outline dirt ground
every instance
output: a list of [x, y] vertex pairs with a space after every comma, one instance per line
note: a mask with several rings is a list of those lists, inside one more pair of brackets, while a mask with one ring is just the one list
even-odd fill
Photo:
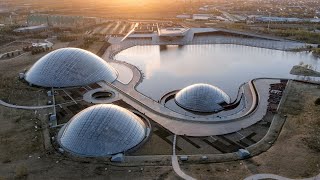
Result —
[[[45, 89], [41, 89], [28, 86], [28, 84], [23, 82], [19, 80], [18, 75], [19, 73], [24, 71], [29, 68], [40, 58], [46, 54], [42, 53], [35, 55], [31, 55], [29, 52], [24, 55], [16, 58], [5, 60], [0, 60], [0, 99], [1, 99], [9, 103], [23, 105], [46, 105], [46, 93]], [[56, 43], [53, 49], [56, 49], [67, 46], [67, 43]]]
[[[179, 179], [175, 174], [170, 166], [139, 166], [121, 167], [123, 164], [111, 165], [110, 164], [96, 161], [75, 161], [60, 155], [49, 147], [43, 143], [49, 139], [43, 131], [46, 127], [47, 115], [51, 110], [31, 111], [19, 110], [11, 109], [0, 106], [0, 179], [114, 179]], [[222, 163], [200, 164], [191, 164], [183, 163], [181, 168], [188, 174], [198, 179], [242, 179], [253, 174], [260, 173], [271, 173], [293, 178], [311, 177], [320, 173], [320, 145], [319, 141], [320, 123], [320, 107], [314, 105], [315, 98], [320, 97], [320, 90], [319, 86], [303, 84], [294, 81], [289, 88], [289, 95], [282, 108], [281, 113], [286, 114], [288, 117], [277, 141], [268, 151], [260, 155], [247, 160]], [[0, 61], [0, 77], [12, 78], [16, 77], [18, 72], [33, 64], [41, 55], [37, 55], [30, 58], [15, 59], [12, 61]], [[45, 102], [43, 98], [34, 98], [34, 96], [21, 96], [17, 102], [24, 101], [32, 101], [37, 104]], [[7, 92], [11, 86], [1, 86], [1, 91]], [[33, 91], [35, 94], [44, 92]]]
[[[46, 54], [47, 53], [42, 53], [34, 55], [32, 55], [29, 53], [28, 53], [24, 55], [16, 58], [11, 59], [3, 60], [0, 61], [0, 75], [5, 77], [9, 77], [18, 76], [18, 73], [23, 71], [28, 68], [33, 64], [40, 58]], [[57, 42], [53, 47], [53, 50], [64, 47], [66, 47], [68, 43]]]
[[91, 45], [90, 46], [88, 49], [88, 51], [93, 52], [91, 53], [97, 54], [98, 52], [104, 44], [104, 42], [95, 42]]
[[314, 102], [318, 96], [320, 98], [320, 86], [301, 83], [297, 82], [293, 82], [288, 88], [288, 97], [279, 112], [288, 116], [284, 126], [276, 142], [268, 151], [250, 159], [242, 161], [223, 163], [219, 163], [196, 165], [185, 164], [182, 167], [186, 173], [194, 177], [201, 179], [242, 179], [253, 174], [262, 173], [270, 173], [279, 175], [290, 178], [306, 178], [315, 176], [320, 173], [320, 106], [315, 106]]
[[276, 143], [267, 152], [251, 159], [260, 166], [252, 168], [258, 172], [269, 173], [274, 173], [293, 178], [311, 177], [320, 173], [320, 135], [319, 137], [320, 129], [320, 106], [315, 106], [314, 102], [320, 95], [320, 85], [310, 85], [297, 82], [293, 82], [289, 88], [289, 95], [280, 112], [288, 116], [285, 124]]

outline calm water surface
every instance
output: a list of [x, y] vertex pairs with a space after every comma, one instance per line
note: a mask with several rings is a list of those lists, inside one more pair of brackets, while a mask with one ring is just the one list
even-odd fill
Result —
[[235, 98], [238, 88], [241, 84], [254, 78], [261, 77], [294, 78], [289, 73], [293, 65], [297, 65], [301, 62], [311, 65], [317, 69], [320, 69], [320, 59], [316, 58], [309, 53], [301, 52], [289, 52], [259, 48], [237, 45], [212, 44], [208, 45], [169, 46], [160, 49], [159, 45], [149, 46], [136, 46], [125, 50], [116, 55], [114, 59], [125, 61], [139, 67], [145, 75], [143, 82], [137, 87], [137, 90], [155, 100], [159, 100], [164, 94], [170, 91], [183, 88], [194, 83], [207, 83], [219, 87], [231, 96], [231, 98]]

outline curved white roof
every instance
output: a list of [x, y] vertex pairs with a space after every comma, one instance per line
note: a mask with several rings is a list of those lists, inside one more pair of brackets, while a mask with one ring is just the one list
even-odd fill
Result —
[[47, 87], [63, 87], [82, 86], [86, 85], [100, 81], [104, 81], [113, 82], [117, 77], [117, 71], [105, 61], [96, 55], [88, 51], [82, 49], [74, 48], [63, 48], [54, 51], [46, 55], [38, 60], [30, 69], [26, 74], [25, 78], [29, 83], [40, 86]]
[[212, 112], [223, 109], [222, 108], [220, 104], [225, 103], [229, 104], [231, 100], [229, 96], [220, 89], [214, 86], [206, 84], [195, 84], [185, 88], [178, 92], [175, 96], [175, 100], [176, 104], [185, 109], [193, 111], [202, 112]]
[[139, 144], [146, 137], [146, 125], [140, 118], [131, 112], [119, 106], [107, 104], [103, 104], [101, 105], [94, 105], [78, 113], [60, 130], [58, 140], [59, 144], [66, 150], [77, 155], [84, 156], [93, 156], [97, 157], [106, 156], [123, 152], [132, 148]]

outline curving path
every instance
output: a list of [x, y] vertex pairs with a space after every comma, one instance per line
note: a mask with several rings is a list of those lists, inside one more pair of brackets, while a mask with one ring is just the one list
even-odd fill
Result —
[[168, 98], [175, 95], [176, 94], [181, 90], [175, 90], [170, 92], [169, 92], [162, 96], [160, 100], [159, 101], [160, 104], [165, 105], [166, 103]]
[[181, 169], [178, 161], [178, 157], [177, 157], [175, 149], [176, 149], [176, 135], [174, 135], [173, 140], [173, 154], [171, 158], [172, 160], [172, 166], [176, 174], [180, 177], [186, 180], [194, 180], [196, 179], [184, 173]]
[[[262, 180], [267, 179], [282, 180], [295, 180], [293, 179], [288, 178], [273, 174], [256, 174], [251, 176], [250, 176], [244, 179], [245, 180]], [[311, 178], [307, 178], [301, 179], [299, 180], [320, 180], [320, 173], [319, 175]], [[297, 178], [296, 180], [298, 180]]]
[[109, 104], [115, 102], [113, 101], [117, 101], [120, 100], [119, 95], [118, 93], [114, 93], [114, 96], [106, 99], [97, 99], [93, 98], [93, 94], [97, 92], [101, 92], [107, 90], [111, 91], [111, 90], [104, 88], [96, 88], [98, 89], [94, 89], [87, 92], [83, 95], [83, 100], [89, 103], [100, 104]]
[[113, 60], [109, 60], [108, 62], [117, 63], [117, 62], [125, 65], [131, 69], [133, 73], [133, 78], [129, 84], [124, 84], [116, 80], [116, 81], [111, 84], [107, 82], [101, 82], [98, 84], [104, 88], [111, 88], [117, 91], [121, 94], [130, 98], [138, 103], [143, 104], [145, 107], [150, 109], [151, 107], [157, 112], [163, 115], [163, 114], [169, 116], [168, 118], [176, 120], [204, 122], [206, 123], [211, 122], [223, 122], [244, 116], [248, 115], [248, 112], [253, 112], [258, 102], [258, 95], [255, 89], [254, 79], [244, 86], [247, 103], [246, 107], [242, 113], [243, 114], [238, 114], [226, 116], [218, 116], [214, 118], [210, 118], [194, 116], [189, 116], [184, 114], [180, 114], [169, 109], [163, 105], [144, 95], [137, 91], [136, 88], [141, 81], [142, 76], [140, 70], [135, 66], [130, 64], [117, 61]]
[[184, 173], [181, 169], [179, 164], [178, 159], [176, 155], [172, 155], [172, 165], [173, 169], [177, 175], [183, 179], [188, 180], [195, 180], [195, 178], [193, 178], [190, 176]]
[[[114, 91], [119, 93], [120, 98], [128, 104], [134, 107], [139, 111], [143, 113], [156, 122], [173, 133], [178, 135], [197, 136], [206, 136], [224, 134], [234, 132], [247, 127], [253, 124], [262, 119], [266, 112], [268, 103], [266, 98], [261, 101], [257, 108], [253, 108], [252, 109], [250, 105], [246, 110], [250, 110], [255, 111], [255, 113], [249, 114], [243, 112], [240, 114], [235, 114], [225, 119], [221, 118], [208, 119], [204, 118], [196, 118], [179, 114], [148, 98], [133, 90], [120, 88], [117, 86], [105, 83], [100, 83], [101, 86], [107, 88], [112, 88]], [[268, 87], [266, 92], [265, 90], [265, 86], [262, 86], [259, 90], [264, 96], [268, 96]], [[268, 82], [267, 86], [269, 86]]]
[[48, 108], [52, 108], [55, 106], [53, 105], [36, 106], [23, 106], [10, 104], [5, 102], [1, 100], [0, 101], [0, 105], [2, 105], [6, 107], [20, 109], [31, 110], [44, 109]]
[[[100, 86], [104, 89], [112, 89], [119, 97], [121, 99], [159, 124], [173, 133], [178, 135], [197, 136], [207, 136], [225, 134], [235, 132], [247, 127], [248, 127], [262, 119], [266, 112], [268, 103], [268, 96], [269, 84], [275, 82], [276, 80], [267, 79], [265, 80], [253, 80], [244, 86], [245, 92], [246, 107], [241, 111], [234, 114], [218, 117], [209, 118], [205, 117], [197, 117], [189, 116], [172, 111], [161, 104], [147, 97], [136, 90], [136, 86], [141, 82], [142, 73], [136, 67], [127, 63], [110, 60], [108, 56], [106, 60], [110, 62], [120, 63], [125, 65], [133, 71], [133, 79], [127, 84], [123, 84], [117, 80], [111, 84], [107, 82], [99, 82]], [[8, 107], [20, 109], [27, 109], [31, 110], [55, 107], [53, 105], [37, 106], [22, 106], [14, 105], [1, 101], [0, 104]]]
[[133, 71], [132, 73], [131, 69], [124, 65], [117, 63], [109, 63], [111, 66], [115, 68], [118, 72], [118, 76], [117, 80], [124, 84], [129, 84], [133, 77]]
[[159, 124], [173, 133], [178, 135], [197, 136], [205, 136], [225, 134], [235, 132], [243, 128], [248, 127], [262, 119], [266, 112], [268, 103], [269, 84], [277, 82], [280, 80], [269, 79], [261, 80], [253, 80], [244, 85], [246, 106], [244, 110], [235, 114], [212, 118], [187, 116], [173, 111], [167, 108], [161, 104], [142, 94], [136, 90], [136, 86], [141, 82], [141, 72], [133, 65], [119, 61], [113, 60], [111, 59], [114, 54], [114, 50], [119, 50], [119, 47], [115, 48], [110, 47], [105, 53], [103, 57], [108, 62], [124, 64], [131, 69], [134, 75], [129, 84], [125, 85], [118, 81], [116, 81], [111, 84], [107, 82], [101, 82], [98, 84], [104, 88], [111, 89], [119, 94], [119, 97], [128, 104], [132, 106]]

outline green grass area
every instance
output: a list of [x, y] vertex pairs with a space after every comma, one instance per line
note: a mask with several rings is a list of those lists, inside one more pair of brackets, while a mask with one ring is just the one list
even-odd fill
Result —
[[283, 30], [277, 29], [273, 29], [268, 32], [277, 36], [294, 39], [300, 41], [302, 41], [308, 43], [320, 44], [320, 33], [311, 32], [306, 30], [301, 30], [289, 29]]
[[301, 28], [301, 26], [284, 24], [285, 25], [277, 24], [273, 24], [270, 26], [270, 30], [268, 30], [267, 24], [253, 24], [249, 25], [244, 23], [234, 23], [232, 24], [224, 24], [225, 28], [229, 29], [233, 29], [243, 31], [250, 31], [254, 30], [256, 32], [254, 33], [268, 34], [280, 37], [293, 39], [299, 41], [307, 43], [320, 44], [320, 33], [313, 32], [314, 29], [320, 29], [320, 26], [311, 24], [305, 24], [305, 28]]

